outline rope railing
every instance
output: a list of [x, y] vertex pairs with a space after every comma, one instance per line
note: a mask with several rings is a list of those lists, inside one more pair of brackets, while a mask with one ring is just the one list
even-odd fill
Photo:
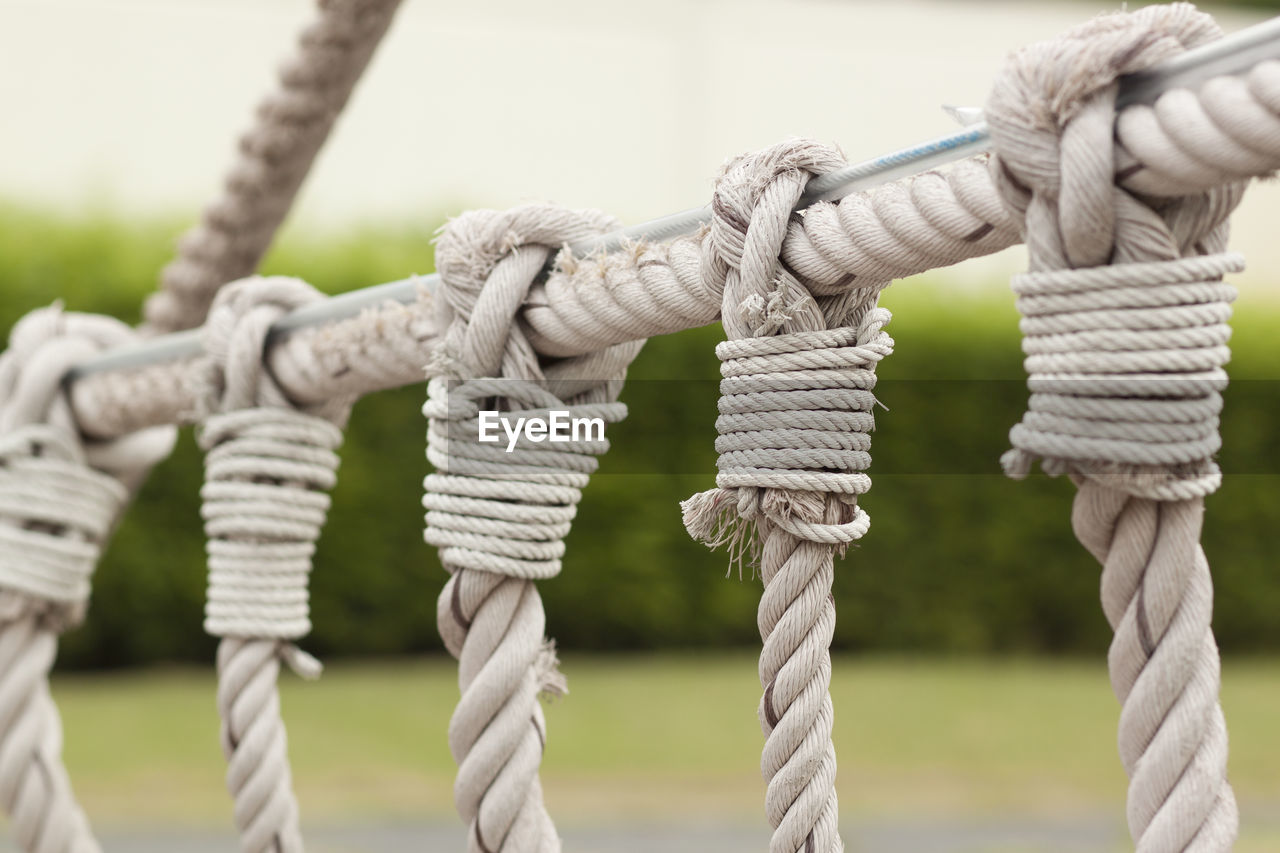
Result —
[[[1210, 43], [1145, 72], [1121, 78], [1117, 106], [1131, 108], [1120, 113], [1145, 111], [1166, 91], [1199, 86], [1217, 77], [1245, 74], [1263, 62], [1280, 59], [1280, 18], [1273, 19]], [[833, 202], [878, 186], [906, 181], [931, 168], [947, 165], [987, 150], [991, 139], [984, 123], [979, 123], [964, 130], [850, 166], [811, 181], [796, 208], [801, 210], [820, 202]], [[439, 276], [432, 274], [381, 284], [329, 298], [316, 305], [291, 312], [272, 327], [271, 342], [275, 348], [291, 336], [361, 317], [372, 327], [394, 316], [396, 309], [387, 303], [422, 304], [422, 292], [436, 288]], [[109, 381], [93, 378], [100, 374], [144, 368], [170, 362], [177, 363], [174, 372], [181, 372], [183, 362], [201, 355], [198, 333], [175, 333], [138, 345], [119, 349], [75, 366], [66, 380], [74, 385]], [[660, 243], [695, 233], [709, 221], [710, 209], [704, 206], [603, 235], [566, 244], [571, 255], [579, 258], [620, 251], [625, 246]], [[307, 342], [323, 350], [348, 336], [344, 334], [317, 336]], [[560, 349], [572, 350], [576, 342], [549, 337], [548, 342]], [[164, 420], [179, 421], [185, 408], [179, 403]], [[663, 327], [657, 334], [679, 331], [688, 326]], [[83, 394], [89, 399], [100, 397], [102, 391]], [[557, 296], [550, 295], [548, 306], [554, 309]], [[300, 399], [308, 396], [306, 387], [299, 387]], [[1123, 135], [1127, 123], [1118, 122], [1118, 130]], [[367, 392], [387, 386], [371, 385]]]

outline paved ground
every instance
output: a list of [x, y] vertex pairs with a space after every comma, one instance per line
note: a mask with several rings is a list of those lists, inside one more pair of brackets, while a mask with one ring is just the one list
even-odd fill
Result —
[[[1113, 847], [1122, 829], [1103, 820], [1070, 823], [1018, 821], [970, 822], [878, 823], [848, 826], [844, 834], [849, 853], [1029, 853], [1093, 853]], [[639, 826], [594, 828], [562, 828], [566, 850], [588, 853], [736, 853], [767, 850], [768, 832], [741, 827], [684, 825]], [[453, 825], [389, 824], [308, 831], [308, 849], [314, 853], [412, 853], [465, 850], [461, 830]], [[222, 853], [233, 848], [230, 835], [207, 832], [203, 834], [152, 833], [103, 835], [104, 849], [129, 853]], [[14, 849], [7, 840], [0, 842], [0, 853], [13, 853]]]

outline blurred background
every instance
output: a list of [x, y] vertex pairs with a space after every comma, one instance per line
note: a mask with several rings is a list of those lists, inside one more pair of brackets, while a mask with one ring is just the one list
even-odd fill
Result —
[[[1094, 2], [778, 0], [407, 1], [317, 164], [264, 270], [300, 276], [332, 293], [431, 271], [433, 231], [460, 209], [542, 200], [603, 208], [632, 223], [705, 203], [721, 162], [793, 134], [835, 142], [856, 161], [952, 130], [940, 104], [979, 105], [1007, 52], [1116, 6]], [[834, 681], [842, 815], [851, 851], [1089, 851], [1126, 849], [1123, 772], [1114, 747], [1118, 710], [1104, 667], [1110, 632], [1097, 604], [1098, 568], [1069, 533], [1070, 484], [1042, 477], [1012, 483], [997, 463], [1025, 401], [1016, 317], [1006, 280], [1025, 263], [1021, 248], [895, 284], [884, 296], [899, 349], [882, 367], [869, 536], [838, 566]], [[677, 501], [713, 484], [717, 327], [650, 341], [622, 398], [632, 407], [582, 504], [561, 576], [540, 586], [572, 692], [548, 708], [550, 739], [542, 779], [569, 851], [744, 851], [768, 846], [758, 765], [756, 579], [726, 576], [727, 560], [687, 538]], [[215, 193], [235, 138], [312, 8], [308, 0], [0, 0], [0, 327], [51, 301], [134, 320], [180, 234]], [[302, 644], [329, 665], [320, 682], [282, 684], [296, 786], [314, 850], [461, 850], [445, 734], [458, 688], [434, 627], [435, 599], [445, 576], [422, 540], [423, 386], [369, 396], [356, 407], [312, 583], [313, 634]], [[54, 688], [66, 725], [66, 758], [86, 808], [115, 850], [226, 850], [233, 844], [213, 696], [213, 643], [201, 630], [205, 570], [198, 510], [200, 458], [187, 429], [174, 456], [155, 472], [98, 568], [89, 620], [64, 638]], [[1210, 499], [1204, 541], [1217, 581], [1215, 630], [1224, 655], [1223, 701], [1232, 735], [1231, 773], [1245, 817], [1240, 851], [1280, 850], [1280, 582], [1274, 531], [1280, 515], [1280, 402], [1278, 189], [1266, 183], [1253, 188], [1236, 218], [1234, 248], [1246, 253], [1223, 432], [1224, 487]], [[1228, 32], [1265, 19], [1279, 2], [1210, 6]]]

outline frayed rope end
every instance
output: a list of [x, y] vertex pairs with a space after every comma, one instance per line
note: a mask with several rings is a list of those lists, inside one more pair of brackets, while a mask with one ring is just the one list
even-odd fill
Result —
[[696, 494], [681, 502], [683, 524], [691, 537], [713, 549], [727, 544], [730, 560], [728, 575], [736, 566], [740, 580], [743, 574], [742, 568], [745, 560], [754, 569], [759, 563], [760, 543], [753, 520], [739, 514], [735, 491], [717, 488]]
[[551, 700], [569, 694], [568, 686], [566, 677], [560, 671], [555, 641], [545, 637], [534, 662], [535, 673], [539, 687], [539, 695], [546, 699]]
[[304, 680], [313, 681], [318, 679], [323, 671], [323, 664], [314, 656], [292, 643], [282, 642], [280, 646], [279, 655], [282, 661], [287, 664], [292, 671]]

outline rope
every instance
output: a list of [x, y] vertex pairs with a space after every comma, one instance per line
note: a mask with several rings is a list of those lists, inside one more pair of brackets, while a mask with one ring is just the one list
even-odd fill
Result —
[[320, 665], [290, 642], [309, 633], [308, 583], [312, 555], [329, 506], [327, 491], [334, 486], [342, 433], [336, 423], [345, 421], [347, 406], [336, 400], [320, 412], [295, 409], [261, 363], [270, 324], [289, 311], [322, 296], [300, 280], [284, 278], [250, 278], [229, 285], [218, 294], [202, 334], [214, 368], [206, 377], [207, 406], [213, 411], [202, 424], [198, 438], [206, 453], [206, 481], [201, 493], [208, 546], [209, 582], [205, 629], [221, 639], [217, 654], [218, 686], [217, 703], [222, 721], [221, 742], [228, 763], [227, 784], [235, 803], [235, 819], [244, 853], [294, 853], [303, 849], [297, 804], [293, 792], [277, 686], [281, 658], [303, 677], [318, 677]]
[[1108, 660], [1113, 688], [1122, 705], [1118, 749], [1129, 777], [1128, 824], [1139, 852], [1231, 850], [1237, 834], [1238, 812], [1226, 775], [1227, 733], [1218, 698], [1220, 666], [1212, 631], [1212, 579], [1200, 542], [1204, 498], [1222, 479], [1212, 457], [1216, 450], [1233, 289], [1221, 282], [1222, 275], [1242, 268], [1239, 257], [1218, 254], [1226, 244], [1226, 218], [1243, 193], [1231, 170], [1180, 169], [1174, 188], [1187, 196], [1155, 200], [1115, 183], [1110, 155], [1117, 76], [1150, 66], [1218, 35], [1212, 20], [1182, 3], [1104, 17], [1014, 56], [997, 81], [986, 110], [997, 152], [991, 166], [1002, 193], [1026, 233], [1032, 272], [1015, 278], [1032, 394], [1028, 414], [1012, 432], [1006, 470], [1023, 477], [1037, 457], [1048, 473], [1068, 473], [1079, 486], [1072, 517], [1075, 534], [1102, 565], [1102, 605], [1115, 633]]
[[110, 318], [64, 313], [56, 307], [31, 312], [13, 328], [9, 349], [0, 358], [0, 803], [10, 818], [18, 848], [35, 853], [95, 853], [100, 849], [72, 791], [61, 757], [63, 728], [49, 691], [48, 676], [56, 655], [58, 634], [83, 620], [90, 592], [90, 579], [112, 527], [145, 474], [171, 451], [175, 431], [165, 426], [108, 442], [89, 443], [77, 432], [60, 381], [66, 369], [82, 359], [137, 339], [126, 325]]
[[278, 86], [258, 105], [255, 124], [239, 140], [236, 159], [225, 178], [222, 195], [205, 209], [201, 222], [181, 238], [177, 257], [161, 273], [161, 290], [149, 298], [144, 310], [150, 330], [161, 333], [199, 326], [220, 286], [252, 273], [264, 255], [318, 153], [392, 19], [400, 0], [320, 0], [317, 18], [301, 32], [295, 52], [280, 68]]
[[829, 649], [836, 619], [832, 591], [834, 555], [865, 534], [870, 520], [856, 500], [871, 487], [867, 476], [876, 364], [892, 351], [892, 340], [882, 331], [890, 315], [874, 303], [883, 284], [859, 280], [859, 290], [821, 294], [781, 257], [789, 220], [809, 178], [843, 166], [839, 153], [812, 142], [798, 139], [732, 162], [715, 188], [713, 224], [705, 239], [702, 274], [722, 288], [726, 342], [716, 348], [722, 363], [717, 488], [683, 502], [684, 520], [690, 534], [712, 546], [729, 543], [735, 562], [749, 552], [765, 583], [757, 616], [763, 647], [758, 668], [763, 692], [758, 714], [766, 740], [760, 767], [767, 782], [766, 812], [773, 829], [771, 853], [833, 853], [845, 849], [839, 835]]
[[[427, 456], [436, 470], [425, 480], [426, 542], [439, 547], [442, 565], [451, 575], [438, 600], [438, 625], [447, 649], [458, 659], [461, 698], [449, 726], [449, 745], [459, 768], [455, 789], [455, 806], [468, 827], [468, 849], [475, 853], [559, 853], [560, 841], [544, 805], [538, 770], [546, 742], [546, 721], [537, 696], [567, 693], [567, 684], [557, 669], [554, 644], [544, 636], [545, 614], [534, 580], [554, 577], [560, 570], [564, 544], [580, 495], [604, 450], [603, 425], [623, 419], [626, 409], [616, 401], [625, 372], [640, 345], [626, 344], [587, 356], [544, 363], [515, 320], [532, 283], [558, 245], [613, 228], [613, 221], [595, 212], [568, 211], [548, 206], [527, 206], [504, 212], [477, 211], [455, 219], [447, 226], [437, 245], [437, 264], [443, 280], [437, 304], [443, 340], [429, 371], [435, 373], [423, 411], [429, 419]], [[500, 412], [506, 418], [550, 417], [557, 409], [571, 418], [597, 418], [600, 433], [560, 443], [524, 435], [509, 446], [480, 442], [480, 411]]]

